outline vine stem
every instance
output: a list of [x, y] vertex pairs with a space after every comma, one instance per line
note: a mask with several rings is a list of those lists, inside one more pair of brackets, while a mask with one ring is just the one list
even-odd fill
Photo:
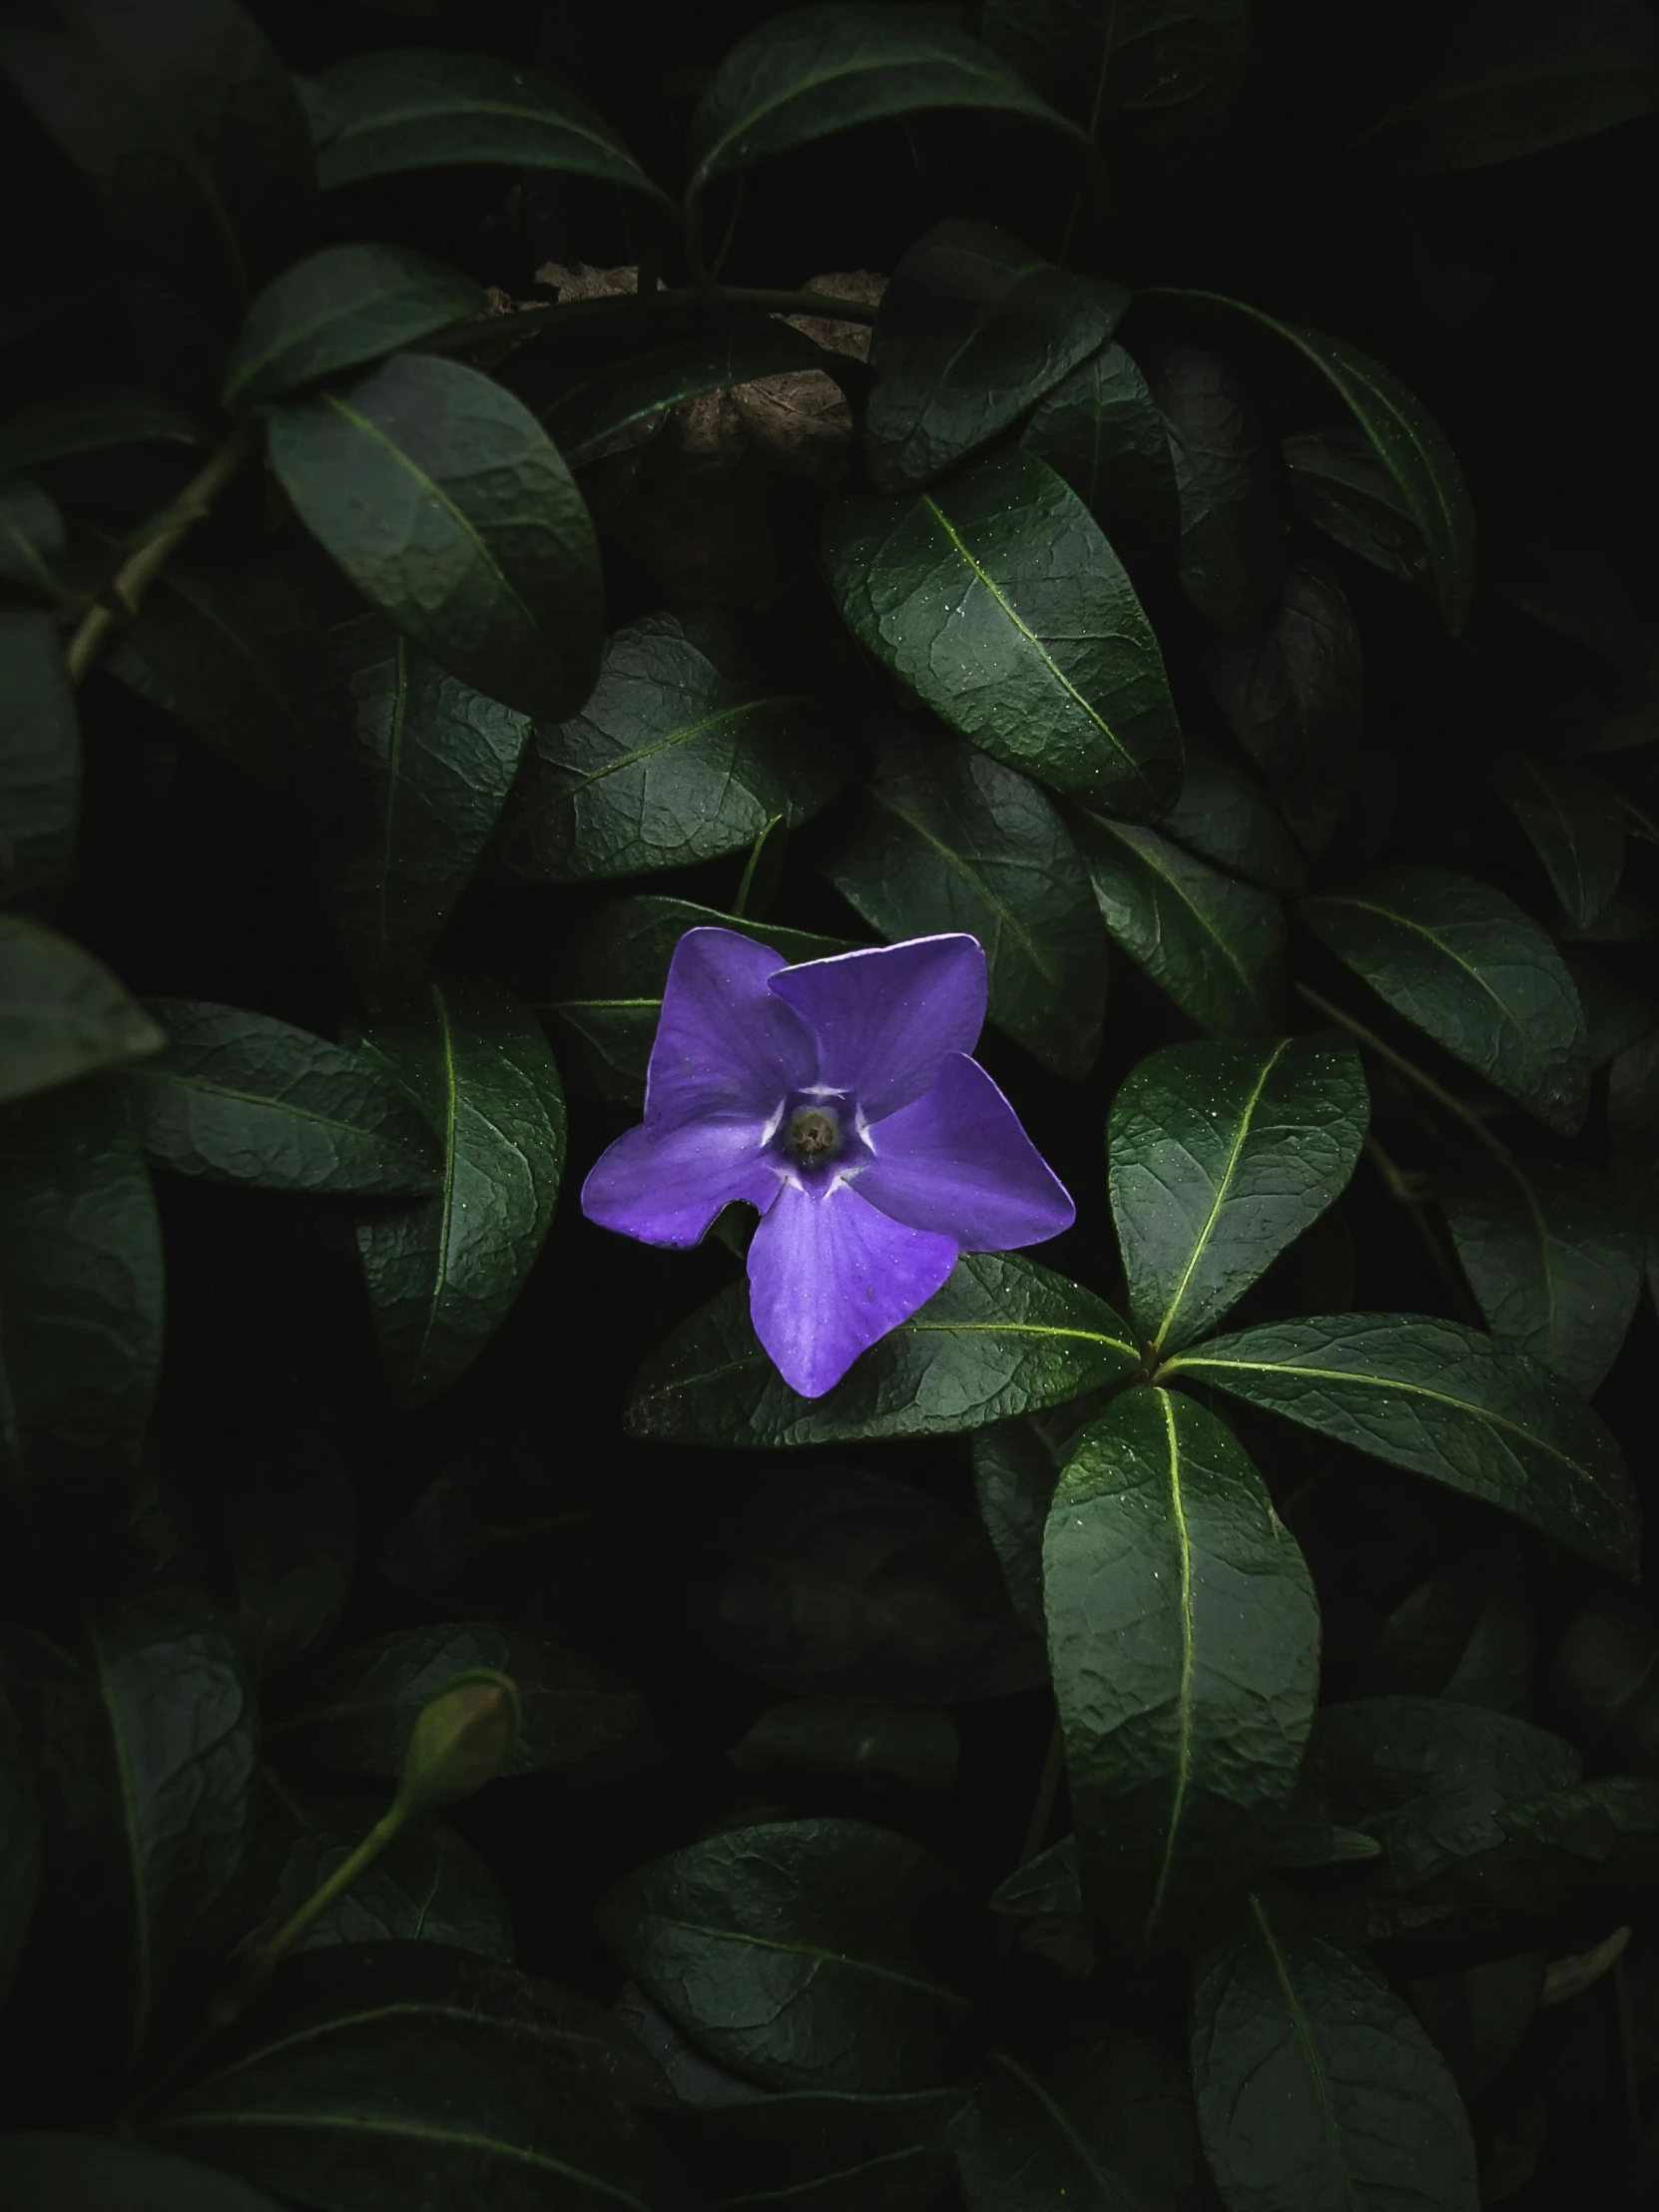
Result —
[[105, 595], [82, 616], [67, 648], [66, 663], [70, 683], [78, 686], [93, 665], [111, 630], [137, 613], [144, 596], [178, 545], [206, 515], [253, 449], [254, 433], [245, 423], [236, 428], [172, 505], [153, 518], [146, 536], [118, 570]]
[[1479, 1117], [1420, 1068], [1358, 1019], [1304, 983], [1295, 984], [1297, 995], [1348, 1031], [1367, 1048], [1374, 1051], [1462, 1124], [1476, 1140], [1506, 1168], [1512, 1157], [1507, 1146], [1486, 1127]]
[[1422, 1196], [1414, 1189], [1408, 1176], [1375, 1136], [1368, 1133], [1364, 1140], [1364, 1151], [1390, 1196], [1405, 1209], [1412, 1228], [1465, 1325], [1482, 1328], [1485, 1321], [1470, 1297], [1463, 1280], [1447, 1256], [1424, 1215]]
[[723, 306], [747, 306], [785, 315], [810, 315], [844, 321], [874, 323], [877, 309], [872, 303], [810, 290], [789, 290], [720, 284], [711, 280], [705, 287], [679, 286], [600, 296], [582, 300], [540, 303], [459, 323], [428, 341], [431, 351], [456, 351], [490, 339], [523, 337], [556, 322], [562, 328], [629, 317], [642, 309], [701, 310]]

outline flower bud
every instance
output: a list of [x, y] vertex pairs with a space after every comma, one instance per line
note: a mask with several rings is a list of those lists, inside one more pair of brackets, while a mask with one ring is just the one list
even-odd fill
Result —
[[517, 1687], [509, 1676], [488, 1670], [472, 1670], [455, 1676], [425, 1704], [409, 1736], [398, 1791], [398, 1805], [409, 1810], [435, 1810], [471, 1795], [492, 1779], [516, 1746], [522, 1721]]

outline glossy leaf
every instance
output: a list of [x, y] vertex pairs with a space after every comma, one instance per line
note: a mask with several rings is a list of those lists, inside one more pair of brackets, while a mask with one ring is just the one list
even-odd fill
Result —
[[75, 846], [81, 783], [81, 743], [77, 716], [54, 626], [48, 615], [9, 609], [0, 611], [0, 692], [6, 700], [6, 717], [0, 732], [0, 816], [6, 827], [0, 841], [0, 898], [32, 898], [56, 890], [68, 872]]
[[1590, 772], [1570, 763], [1547, 762], [1527, 754], [1504, 750], [1488, 756], [1484, 764], [1486, 777], [1522, 828], [1541, 860], [1560, 903], [1575, 924], [1584, 928], [1594, 921], [1617, 891], [1625, 869], [1625, 828], [1615, 793]]
[[1354, 140], [1353, 149], [1397, 175], [1420, 176], [1487, 168], [1601, 132], [1654, 112], [1654, 77], [1659, 70], [1659, 33], [1648, 10], [1627, 0], [1590, 0], [1590, 4], [1536, 6], [1518, 11], [1479, 0], [1436, 28], [1423, 81]]
[[832, 720], [792, 673], [774, 672], [751, 640], [717, 617], [663, 613], [644, 617], [611, 635], [597, 683], [578, 716], [560, 723], [538, 722], [495, 856], [496, 871], [510, 881], [572, 881], [682, 866], [744, 848], [778, 816], [791, 828], [823, 810], [839, 786], [843, 753]]
[[1213, 156], [1243, 85], [1249, 53], [1251, 16], [1248, 0], [1137, 0], [1084, 8], [1058, 0], [987, 0], [983, 35], [1062, 113], [1072, 118], [1103, 147], [1118, 199], [1133, 204], [1180, 191]]
[[1163, 1354], [1203, 1337], [1264, 1271], [1342, 1195], [1358, 1160], [1369, 1117], [1369, 1091], [1354, 1046], [1329, 1035], [1261, 1045], [1202, 1043], [1166, 1047], [1140, 1062], [1114, 1101], [1107, 1138], [1111, 1196], [1129, 1287], [1130, 1317], [1138, 1334]]
[[[52, 598], [61, 590], [56, 571], [66, 544], [63, 517], [54, 499], [40, 486], [25, 476], [0, 474], [0, 582], [15, 584], [26, 591]], [[12, 640], [19, 627], [18, 615], [8, 610], [0, 619], [0, 655], [5, 658], [8, 691], [12, 683], [11, 662], [17, 649]]]
[[43, 924], [18, 915], [0, 914], [0, 1103], [22, 1099], [102, 1069], [124, 1065], [158, 1052], [166, 1042], [166, 1033], [103, 964], [77, 944]]
[[949, 724], [996, 758], [1065, 792], [1133, 817], [1161, 813], [1176, 794], [1181, 754], [1180, 735], [1157, 642], [1121, 565], [1076, 494], [1032, 454], [1013, 446], [981, 459], [933, 490], [897, 502], [850, 494], [827, 514], [825, 543], [831, 590], [856, 638]]
[[1443, 430], [1418, 399], [1392, 372], [1344, 339], [1302, 325], [1283, 323], [1253, 307], [1223, 295], [1199, 291], [1163, 291], [1161, 297], [1241, 322], [1282, 342], [1321, 375], [1378, 452], [1420, 536], [1434, 597], [1447, 629], [1456, 635], [1468, 617], [1476, 575], [1476, 529], [1474, 511], [1460, 465]]
[[1400, 581], [1427, 588], [1428, 568], [1422, 537], [1397, 483], [1371, 437], [1360, 428], [1307, 432], [1283, 440], [1282, 453], [1288, 472], [1292, 502], [1298, 514], [1338, 544]]
[[1637, 1506], [1628, 1471], [1613, 1435], [1575, 1391], [1521, 1352], [1455, 1323], [1422, 1317], [1356, 1314], [1257, 1328], [1181, 1354], [1164, 1369], [1278, 1412], [1356, 1449], [1424, 1474], [1519, 1517], [1571, 1549], [1619, 1573], [1634, 1574], [1637, 1547]]
[[1311, 2212], [1314, 2206], [1399, 2212], [1475, 2212], [1478, 2201], [1473, 2143], [1451, 2074], [1414, 2015], [1370, 1962], [1319, 1935], [1295, 1933], [1262, 1896], [1252, 1896], [1244, 1929], [1201, 1966], [1191, 2002], [1192, 2073], [1205, 2154], [1226, 2203], [1242, 2212]]
[[752, 1332], [746, 1284], [734, 1284], [663, 1342], [637, 1375], [624, 1414], [628, 1432], [638, 1437], [718, 1447], [779, 1446], [951, 1433], [1079, 1396], [1092, 1388], [1129, 1379], [1139, 1363], [1122, 1322], [1091, 1293], [1021, 1256], [966, 1255], [936, 1297], [862, 1356], [842, 1382], [820, 1398], [804, 1399], [786, 1385]]
[[161, 263], [184, 287], [221, 310], [245, 301], [267, 268], [294, 243], [312, 186], [312, 158], [306, 121], [291, 79], [253, 17], [231, 0], [169, 0], [164, 11], [135, 11], [122, 0], [54, 0], [51, 8], [11, 13], [0, 31], [0, 56], [24, 99], [64, 152], [93, 184], [103, 222], [119, 243]]
[[1084, 1898], [1092, 1919], [1116, 1926], [1143, 1951], [1168, 1938], [1173, 1921], [1200, 1900], [1235, 1886], [1245, 1863], [1259, 1855], [1291, 1800], [1319, 1689], [1319, 1616], [1311, 1578], [1258, 1473], [1224, 1426], [1199, 1406], [1161, 1389], [1128, 1390], [1079, 1437], [1054, 1495], [1043, 1550], [1051, 1670], [1065, 1739], [1068, 1786], [1079, 1829]]
[[879, 301], [868, 358], [874, 381], [864, 411], [864, 447], [871, 480], [879, 490], [895, 492], [925, 483], [984, 445], [1109, 339], [1131, 296], [1118, 285], [1063, 272], [990, 224], [953, 217], [927, 233], [901, 257]]
[[835, 132], [884, 118], [938, 108], [999, 110], [1064, 131], [1072, 130], [999, 57], [937, 13], [893, 9], [842, 3], [790, 12], [760, 25], [731, 48], [699, 102], [690, 126], [691, 189]]
[[9, 2133], [0, 2137], [0, 2185], [10, 2212], [103, 2212], [118, 2204], [123, 2212], [281, 2212], [275, 2199], [238, 2178], [200, 2163], [121, 2138], [98, 2134]]
[[601, 640], [603, 600], [596, 542], [585, 505], [555, 447], [522, 403], [473, 368], [436, 356], [398, 353], [350, 386], [275, 402], [267, 413], [272, 466], [302, 521], [366, 599], [453, 675], [507, 705], [554, 718], [571, 714], [593, 686]]
[[1278, 601], [1285, 575], [1286, 495], [1281, 459], [1252, 395], [1226, 360], [1188, 342], [1161, 345], [1144, 358], [1152, 392], [1166, 422], [1179, 500], [1180, 526], [1179, 581], [1207, 625], [1226, 636], [1247, 632], [1266, 623]]
[[1059, 812], [1039, 787], [986, 755], [894, 719], [878, 732], [875, 773], [866, 785], [863, 811], [831, 848], [825, 869], [847, 901], [889, 941], [947, 930], [966, 930], [984, 946], [989, 964], [990, 1018], [1056, 1074], [1082, 1076], [1098, 1056], [1107, 976], [1107, 949], [1084, 866]]
[[1335, 833], [1357, 773], [1364, 691], [1364, 668], [1359, 630], [1345, 593], [1326, 569], [1304, 558], [1290, 565], [1280, 600], [1264, 636], [1243, 641], [1215, 640], [1205, 657], [1206, 680], [1235, 739], [1261, 772], [1286, 822], [1310, 853], [1323, 852]]
[[458, 681], [373, 617], [365, 617], [335, 633], [336, 710], [313, 746], [309, 778], [313, 845], [321, 890], [341, 946], [365, 1003], [377, 1005], [418, 985], [425, 962], [469, 880], [511, 787], [530, 731], [529, 718]]
[[1284, 893], [1304, 887], [1308, 865], [1301, 849], [1263, 791], [1253, 771], [1238, 759], [1230, 746], [1188, 730], [1183, 788], [1176, 804], [1158, 823], [1159, 833], [1263, 890]]
[[950, 2080], [972, 2025], [971, 1995], [979, 1949], [976, 1921], [954, 1877], [928, 1853], [906, 1839], [849, 1820], [788, 1821], [731, 1831], [682, 1848], [625, 1878], [595, 1909], [600, 1935], [631, 1976], [713, 2058], [768, 2086], [886, 2094], [935, 2087]]
[[37, 1767], [45, 1851], [42, 1914], [62, 1953], [95, 1967], [96, 2017], [85, 2023], [92, 2049], [124, 2063], [141, 2051], [205, 1959], [216, 1955], [249, 1839], [256, 1730], [254, 1703], [234, 1641], [212, 1608], [183, 1590], [154, 1589], [139, 1597], [86, 1608], [82, 1631], [62, 1644], [22, 1635], [7, 1650], [6, 1677]]
[[1130, 566], [1173, 555], [1180, 533], [1180, 503], [1168, 433], [1143, 372], [1122, 345], [1112, 341], [1080, 363], [1041, 399], [1021, 431], [1021, 442], [1062, 476], [1083, 501], [1115, 549]]
[[798, 1463], [787, 1459], [743, 1463], [703, 1484], [680, 1601], [682, 1617], [695, 1635], [737, 1669], [797, 1695], [906, 1704], [959, 1703], [1034, 1687], [1045, 1679], [1041, 1646], [1011, 1613], [991, 1548], [964, 1517], [914, 1487], [856, 1467], [815, 1461], [811, 1486], [804, 1488]]
[[[506, 1901], [486, 1863], [444, 1821], [429, 1818], [406, 1825], [392, 1842], [306, 1930], [291, 1953], [392, 1939], [451, 1946], [507, 1964], [513, 1957], [513, 1931]], [[384, 1799], [337, 1792], [298, 1791], [268, 1773], [261, 1796], [273, 1814], [265, 1834], [256, 1836], [254, 1859], [264, 1880], [248, 1889], [264, 1903], [264, 1915], [250, 1926], [245, 1941], [250, 1947], [269, 1939], [357, 1847], [385, 1810]]]
[[0, 2004], [9, 1996], [16, 1969], [27, 1943], [39, 1887], [41, 1846], [39, 1810], [33, 1773], [15, 1716], [0, 1694]]
[[484, 1621], [395, 1631], [325, 1656], [285, 1683], [265, 1731], [266, 1749], [276, 1758], [302, 1758], [335, 1772], [394, 1781], [399, 1775], [410, 1730], [424, 1705], [456, 1675], [481, 1668], [513, 1677], [524, 1716], [519, 1740], [499, 1769], [505, 1777], [578, 1764], [643, 1726], [646, 1714], [639, 1694], [610, 1668], [573, 1650]]
[[0, 420], [0, 473], [31, 469], [48, 462], [77, 455], [117, 449], [132, 444], [159, 444], [199, 450], [212, 443], [212, 435], [197, 415], [172, 396], [136, 385], [100, 384], [72, 390], [33, 402]]
[[1588, 1095], [1587, 1031], [1571, 978], [1545, 932], [1505, 896], [1480, 881], [1440, 867], [1411, 863], [1371, 870], [1343, 888], [1306, 899], [1301, 912], [1309, 927], [1394, 1009], [1559, 1134], [1572, 1134], [1583, 1121]]
[[1599, 1387], [1624, 1342], [1640, 1291], [1645, 1253], [1641, 1231], [1610, 1179], [1591, 1170], [1536, 1160], [1502, 1163], [1469, 1157], [1437, 1180], [1436, 1189], [1465, 1274], [1495, 1336], [1513, 1344], [1587, 1393]]
[[[734, 927], [733, 916], [684, 900], [647, 894], [606, 900], [579, 917], [562, 936], [529, 1003], [553, 1024], [562, 1069], [573, 1091], [635, 1107], [642, 1103], [649, 1054], [661, 1013], [663, 987], [675, 945], [688, 928], [700, 926]], [[844, 940], [776, 927], [771, 922], [739, 925], [790, 963], [829, 956], [851, 948]]]
[[83, 1082], [64, 1098], [47, 1097], [7, 1111], [0, 1126], [0, 1390], [9, 1411], [0, 1431], [0, 1491], [25, 1555], [54, 1544], [77, 1543], [106, 1534], [135, 1476], [160, 1373], [163, 1343], [164, 1261], [154, 1196], [115, 1084]]
[[421, 1110], [441, 1146], [442, 1180], [437, 1195], [417, 1205], [378, 1209], [359, 1221], [357, 1237], [383, 1369], [397, 1403], [418, 1405], [441, 1393], [475, 1360], [511, 1310], [550, 1225], [564, 1162], [566, 1113], [556, 1068], [538, 1024], [506, 990], [479, 977], [433, 981], [423, 1016], [374, 1023], [362, 1039], [366, 1060], [394, 1077]]
[[1278, 899], [1222, 874], [1154, 830], [1091, 815], [1084, 817], [1080, 843], [1109, 936], [1198, 1027], [1214, 1035], [1258, 1035], [1278, 1027], [1284, 994], [1286, 924]]
[[333, 246], [289, 268], [257, 297], [244, 321], [228, 363], [223, 395], [228, 408], [254, 406], [412, 345], [484, 308], [484, 293], [472, 280], [439, 261], [404, 247], [363, 242]]
[[993, 2043], [975, 2076], [973, 2102], [953, 2131], [968, 2212], [1036, 2212], [1060, 2204], [1072, 2212], [1130, 2212], [1144, 2204], [1168, 2212], [1196, 2212], [1214, 2201], [1205, 2175], [1185, 2066], [1175, 2051], [1142, 2030], [1122, 2023], [1103, 2010], [1057, 2007]]
[[315, 83], [318, 182], [325, 191], [384, 175], [460, 165], [487, 164], [580, 175], [663, 200], [667, 200], [604, 120], [553, 80], [514, 61], [489, 55], [409, 49], [365, 53], [334, 64]]
[[200, 1001], [161, 999], [150, 1003], [170, 1042], [152, 1062], [127, 1077], [124, 1085], [140, 1141], [150, 1159], [179, 1173], [273, 1189], [398, 1195], [436, 1190], [442, 1177], [436, 1141], [400, 1087], [354, 1053], [266, 1015]]
[[1596, 1778], [1569, 1789], [1512, 1802], [1497, 1810], [1493, 1823], [1500, 1836], [1483, 1853], [1441, 1868], [1427, 1888], [1437, 1902], [1475, 1904], [1513, 1911], [1573, 1914], [1590, 1893], [1615, 1917], [1642, 1911], [1659, 1891], [1659, 1780], [1649, 1776], [1618, 1775]]

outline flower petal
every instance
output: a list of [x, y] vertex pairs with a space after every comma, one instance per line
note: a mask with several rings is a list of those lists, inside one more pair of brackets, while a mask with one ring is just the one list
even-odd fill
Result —
[[972, 1051], [984, 1023], [988, 990], [985, 954], [977, 939], [964, 933], [949, 933], [841, 954], [784, 969], [772, 977], [771, 991], [806, 1018], [819, 1040], [819, 1080], [856, 1095], [867, 1119], [872, 1122], [921, 1096], [931, 1086], [944, 1053]]
[[765, 1211], [775, 1200], [781, 1184], [761, 1151], [765, 1124], [747, 1116], [703, 1119], [660, 1132], [643, 1125], [630, 1130], [603, 1153], [587, 1177], [581, 1196], [582, 1213], [599, 1225], [656, 1245], [685, 1247], [697, 1244], [725, 1203], [744, 1199]]
[[917, 1310], [944, 1284], [958, 1256], [953, 1240], [904, 1227], [865, 1203], [848, 1183], [821, 1198], [787, 1185], [756, 1232], [748, 1254], [752, 1318], [760, 1341], [788, 1383], [804, 1396], [819, 1397], [841, 1379], [858, 1355]]
[[870, 1135], [876, 1158], [859, 1172], [857, 1190], [870, 1204], [904, 1225], [950, 1237], [965, 1251], [996, 1252], [1041, 1242], [1071, 1226], [1076, 1212], [1068, 1194], [1031, 1144], [1011, 1106], [990, 1077], [970, 1057], [954, 1052], [945, 1058], [935, 1084], [925, 1095], [882, 1121]]
[[772, 949], [738, 932], [704, 925], [685, 932], [676, 946], [665, 987], [663, 1008], [649, 1064], [646, 1097], [646, 1124], [656, 1131], [710, 1115], [750, 1116], [765, 1122], [776, 1112], [788, 1091], [815, 1081], [818, 1060], [811, 1032], [799, 1016], [768, 989], [768, 979], [786, 964]]

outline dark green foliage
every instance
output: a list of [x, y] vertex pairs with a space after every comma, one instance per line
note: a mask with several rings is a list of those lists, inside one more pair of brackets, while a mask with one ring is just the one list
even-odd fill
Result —
[[[1645, 247], [1659, 48], [1648, 0], [1408, 0], [1394, 8], [1204, 0], [456, 5], [449, 0], [18, 0], [0, 6], [0, 147], [13, 252], [0, 293], [0, 2201], [9, 2212], [1457, 2212], [1646, 2206], [1659, 2176], [1659, 1620], [1642, 1577], [1659, 1322], [1659, 714]], [[944, 1251], [928, 1298], [814, 1398], [787, 1384], [752, 1321], [748, 1264], [766, 1179], [662, 1251], [597, 1228], [582, 1203], [682, 1127], [686, 1078], [724, 1080], [662, 1016], [687, 932], [738, 931], [754, 974], [964, 932], [985, 952], [986, 1032], [971, 1049], [1075, 1204], [1075, 1225], [1031, 1249]], [[1001, 1203], [1001, 1169], [960, 1136], [947, 1171]]]

